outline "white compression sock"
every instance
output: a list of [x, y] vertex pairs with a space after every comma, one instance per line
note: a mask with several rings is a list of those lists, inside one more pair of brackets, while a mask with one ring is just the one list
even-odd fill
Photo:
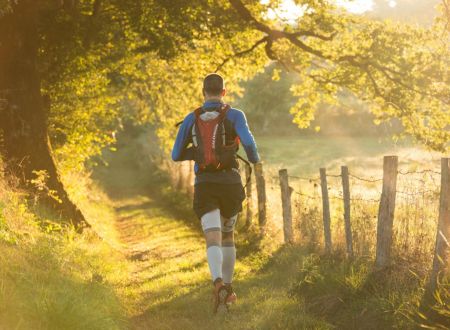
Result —
[[222, 270], [223, 256], [222, 251], [220, 246], [214, 245], [212, 245], [207, 248], [207, 258], [210, 271], [213, 282], [214, 281], [218, 278], [222, 278]]
[[222, 267], [223, 279], [224, 283], [229, 284], [231, 284], [233, 276], [236, 258], [236, 250], [234, 244], [232, 245], [234, 246], [222, 246], [223, 262]]

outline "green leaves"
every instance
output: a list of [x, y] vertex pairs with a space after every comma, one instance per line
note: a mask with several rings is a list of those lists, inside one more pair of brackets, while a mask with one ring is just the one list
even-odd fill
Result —
[[[396, 118], [400, 120], [406, 132], [434, 150], [448, 150], [449, 133], [450, 55], [440, 24], [425, 29], [398, 23], [376, 21], [363, 17], [352, 16], [336, 10], [332, 2], [321, 0], [296, 1], [305, 9], [295, 24], [267, 17], [266, 11], [277, 6], [280, 1], [250, 2], [244, 6], [248, 13], [235, 5], [240, 1], [202, 0], [151, 1], [111, 0], [80, 0], [77, 5], [69, 10], [52, 1], [42, 2], [40, 21], [40, 67], [43, 93], [50, 95], [49, 134], [61, 167], [68, 169], [79, 169], [87, 159], [101, 152], [103, 147], [114, 142], [114, 134], [126, 122], [155, 125], [164, 149], [170, 149], [175, 131], [174, 125], [202, 102], [201, 79], [205, 74], [218, 70], [226, 77], [229, 94], [239, 96], [244, 92], [239, 83], [262, 71], [269, 59], [278, 61], [282, 67], [298, 73], [299, 78], [294, 80], [276, 72], [272, 76], [282, 84], [291, 84], [297, 101], [290, 94], [282, 97], [288, 101], [295, 123], [300, 127], [307, 127], [314, 117], [319, 104], [338, 104], [338, 93], [352, 93], [368, 105], [379, 123]], [[274, 104], [260, 104], [263, 117], [281, 102]]]

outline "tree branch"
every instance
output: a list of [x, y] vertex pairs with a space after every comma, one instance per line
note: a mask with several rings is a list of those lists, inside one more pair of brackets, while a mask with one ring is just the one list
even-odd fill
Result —
[[[334, 63], [339, 63], [346, 62], [355, 67], [368, 74], [370, 79], [375, 81], [373, 75], [368, 71], [368, 67], [371, 66], [385, 76], [391, 82], [418, 94], [434, 98], [445, 104], [449, 102], [439, 96], [428, 93], [418, 90], [406, 82], [402, 73], [385, 66], [380, 65], [366, 57], [359, 55], [345, 55], [335, 58], [326, 54], [323, 51], [313, 48], [298, 38], [302, 36], [311, 36], [326, 41], [332, 40], [337, 33], [337, 30], [328, 36], [324, 36], [311, 31], [297, 31], [292, 33], [274, 29], [258, 21], [245, 6], [241, 0], [229, 0], [230, 3], [242, 18], [258, 30], [266, 34], [267, 40], [265, 49], [268, 57], [273, 60], [280, 61], [275, 55], [271, 48], [273, 41], [280, 39], [286, 39], [292, 44], [301, 49], [307, 53], [314, 55], [321, 59], [330, 61]], [[447, 0], [444, 0], [444, 5], [447, 9]], [[389, 74], [388, 72], [392, 73], [395, 77]]]
[[317, 38], [326, 41], [330, 41], [334, 39], [334, 38], [338, 33], [339, 32], [335, 31], [329, 35], [322, 35], [312, 31], [306, 30], [301, 30], [293, 33], [291, 33], [289, 34], [296, 37], [307, 36]]
[[270, 36], [272, 31], [272, 29], [255, 19], [251, 13], [240, 0], [229, 0], [230, 3], [235, 9], [243, 19], [252, 24], [259, 30], [265, 33]]
[[232, 56], [227, 58], [218, 66], [214, 72], [218, 73], [217, 72], [222, 69], [222, 68], [227, 62], [233, 58], [240, 57], [241, 57], [251, 52], [263, 43], [267, 42], [269, 40], [267, 36], [264, 37], [256, 42], [253, 46], [247, 49], [234, 54]]

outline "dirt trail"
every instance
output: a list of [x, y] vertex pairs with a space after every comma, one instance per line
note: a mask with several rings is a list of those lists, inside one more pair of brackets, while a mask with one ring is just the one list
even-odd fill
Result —
[[129, 274], [123, 285], [125, 303], [129, 316], [131, 329], [320, 329], [329, 329], [327, 324], [301, 311], [301, 305], [286, 296], [289, 286], [302, 257], [301, 251], [290, 247], [281, 248], [276, 251], [256, 251], [246, 239], [246, 234], [237, 232], [241, 242], [237, 245], [238, 257], [235, 274], [235, 286], [239, 301], [231, 313], [213, 316], [211, 309], [211, 281], [206, 261], [204, 240], [197, 220], [192, 211], [188, 199], [175, 191], [169, 190], [167, 178], [160, 172], [153, 168], [142, 168], [133, 161], [132, 152], [129, 147], [120, 149], [111, 156], [109, 166], [97, 169], [95, 175], [113, 201], [116, 214], [116, 227], [121, 245], [129, 263]]
[[204, 241], [186, 197], [167, 188], [167, 178], [152, 167], [144, 171], [134, 163], [127, 149], [113, 154], [108, 167], [99, 168], [95, 175], [112, 200], [116, 215], [115, 225], [123, 251], [129, 262], [129, 274], [123, 289], [127, 298], [126, 303], [132, 329], [174, 329], [182, 325], [186, 329], [197, 328], [198, 317], [191, 315], [211, 316], [210, 307], [210, 283], [204, 249]]
[[180, 218], [170, 205], [160, 200], [161, 195], [144, 194], [136, 194], [132, 197], [114, 199], [117, 216], [116, 225], [124, 251], [130, 263], [130, 273], [126, 285], [126, 290], [131, 302], [128, 307], [131, 329], [226, 329], [230, 328], [237, 329], [325, 329], [329, 328], [325, 323], [305, 313], [299, 304], [287, 297], [290, 282], [301, 257], [301, 251], [296, 251], [294, 259], [292, 248], [284, 248], [277, 251], [270, 257], [262, 253], [243, 257], [244, 251], [240, 254], [238, 245], [238, 259], [235, 279], [239, 302], [228, 314], [213, 316], [211, 310], [211, 285], [205, 255], [204, 241], [200, 231], [194, 226], [188, 225], [189, 219]]

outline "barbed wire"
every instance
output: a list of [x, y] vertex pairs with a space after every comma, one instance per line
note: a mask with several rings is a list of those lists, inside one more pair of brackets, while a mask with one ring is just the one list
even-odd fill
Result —
[[430, 169], [424, 169], [426, 170], [418, 171], [409, 171], [403, 172], [400, 170], [397, 171], [398, 174], [403, 175], [420, 174], [432, 173], [434, 174], [441, 175], [441, 172], [432, 170]]
[[[366, 178], [350, 173], [349, 172], [349, 177], [350, 177], [357, 180], [372, 183], [379, 182], [383, 181], [383, 178]], [[422, 174], [431, 173], [439, 175], [442, 174], [438, 171], [437, 171], [426, 169], [428, 170], [418, 171], [405, 171], [407, 172], [398, 171], [397, 173], [401, 175]], [[320, 181], [320, 177], [304, 177], [292, 175], [289, 175], [289, 179], [290, 178], [307, 181], [312, 182], [318, 182]], [[331, 177], [338, 178], [343, 176], [340, 174], [326, 174], [327, 177]], [[271, 177], [274, 179], [278, 179], [280, 177], [275, 176]], [[418, 181], [424, 182], [423, 178], [422, 180]], [[433, 176], [430, 177], [434, 178]]]
[[[411, 196], [413, 197], [418, 196], [423, 196], [423, 198], [431, 198], [424, 195], [434, 195], [438, 194], [438, 191], [430, 189], [424, 189], [416, 191], [409, 191], [399, 189], [395, 191], [400, 195]], [[435, 182], [435, 178], [432, 174], [440, 175], [440, 172], [429, 169], [418, 171], [396, 171], [400, 175], [429, 174], [434, 184]], [[383, 178], [376, 178], [372, 177], [368, 178], [349, 173], [349, 177], [356, 180], [371, 183], [383, 182]], [[320, 185], [321, 179], [320, 177], [306, 177], [293, 175], [289, 175], [289, 179], [290, 178], [307, 181], [311, 183], [318, 184]], [[381, 198], [374, 198], [352, 197], [349, 201], [358, 201], [362, 202], [379, 203]], [[322, 195], [309, 195], [292, 189], [294, 193], [298, 195], [306, 198], [312, 200], [322, 200]], [[342, 196], [329, 196], [328, 198], [331, 200], [345, 200]], [[343, 176], [340, 174], [326, 174], [327, 177], [331, 177], [338, 178]], [[425, 187], [427, 182], [425, 177], [417, 180]], [[280, 178], [278, 177], [272, 177], [275, 178]]]
[[349, 177], [351, 177], [358, 180], [372, 183], [376, 182], [380, 182], [384, 180], [382, 178], [378, 179], [372, 178], [365, 178], [357, 176], [353, 174], [349, 173]]
[[438, 192], [434, 190], [421, 190], [417, 192], [409, 192], [400, 190], [396, 190], [396, 193], [412, 196], [416, 196], [423, 195], [428, 194], [426, 193], [438, 194]]
[[314, 181], [320, 181], [320, 178], [316, 178], [310, 177], [312, 178], [304, 177], [290, 175], [287, 177], [292, 178], [302, 180], [313, 182]]
[[[415, 192], [401, 191], [403, 190], [396, 190], [396, 193], [401, 194], [412, 196], [417, 196], [429, 194], [438, 194], [438, 192], [434, 190], [423, 190]], [[359, 201], [379, 202], [380, 200], [381, 199], [369, 198], [359, 198], [351, 197], [350, 200]], [[345, 199], [341, 196], [330, 196], [329, 194], [328, 198], [331, 199], [337, 199], [342, 200]], [[307, 197], [311, 197], [312, 196], [308, 195], [294, 191], [295, 192], [300, 195]], [[319, 199], [323, 198], [320, 196], [313, 197], [317, 199]]]
[[[426, 170], [416, 171], [404, 171], [398, 170], [397, 173], [401, 175], [424, 174], [428, 174], [426, 173], [441, 175], [441, 172], [429, 169], [424, 169]], [[383, 178], [366, 178], [350, 173], [349, 172], [349, 177], [351, 177], [358, 180], [368, 182], [379, 182], [383, 181]], [[305, 177], [293, 175], [288, 175], [289, 179], [290, 178], [302, 180], [313, 182], [311, 181], [320, 181], [320, 177]], [[338, 178], [343, 176], [340, 174], [326, 174], [327, 177], [333, 177]], [[275, 179], [279, 178], [278, 176], [274, 176], [271, 178]]]
[[[419, 196], [427, 194], [438, 194], [438, 192], [434, 190], [423, 190], [416, 192], [411, 192], [399, 190], [396, 190], [396, 193], [409, 196]], [[357, 201], [364, 202], [379, 203], [381, 199], [373, 198], [352, 197], [351, 196], [350, 201]], [[293, 190], [294, 193], [298, 195], [309, 199], [316, 200], [322, 200], [323, 197], [319, 195], [314, 196]], [[332, 195], [330, 196], [329, 194], [328, 199], [333, 200], [339, 200], [343, 201], [345, 199], [341, 196]]]
[[368, 198], [350, 198], [351, 201], [363, 201], [368, 202], [379, 203], [380, 201], [380, 199]]
[[321, 199], [321, 197], [319, 196], [314, 196], [302, 193], [294, 190], [293, 192], [301, 196], [305, 197], [309, 199], [316, 200]]
[[343, 200], [345, 199], [341, 196], [330, 195], [329, 194], [328, 199], [337, 200]]

